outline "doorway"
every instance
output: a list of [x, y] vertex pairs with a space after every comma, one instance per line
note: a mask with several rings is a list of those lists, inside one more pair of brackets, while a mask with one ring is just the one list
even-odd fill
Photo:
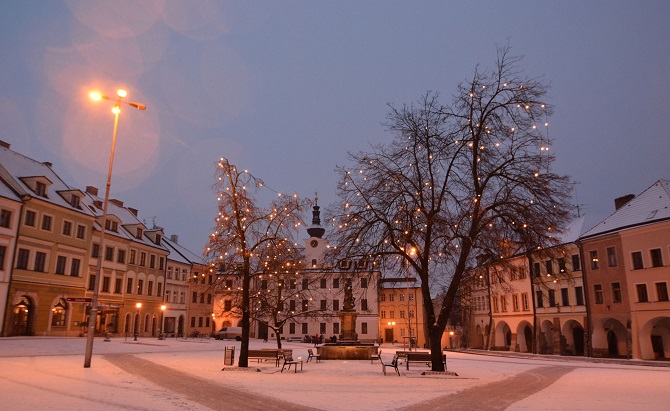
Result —
[[23, 296], [19, 302], [14, 308], [13, 314], [12, 335], [19, 336], [25, 336], [30, 335], [31, 325], [31, 317], [33, 309], [32, 302], [27, 297]]
[[392, 328], [387, 328], [389, 329], [385, 329], [385, 342], [390, 343], [392, 343], [394, 340], [394, 333]]

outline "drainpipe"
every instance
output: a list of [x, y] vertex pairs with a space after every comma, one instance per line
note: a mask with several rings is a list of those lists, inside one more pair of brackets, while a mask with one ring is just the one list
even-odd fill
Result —
[[585, 353], [589, 357], [593, 357], [592, 334], [592, 329], [593, 329], [591, 312], [590, 295], [587, 281], [586, 268], [583, 245], [578, 239], [575, 243], [578, 247], [579, 251], [580, 264], [582, 269], [582, 279], [586, 311], [585, 338]]
[[531, 250], [528, 250], [527, 254], [528, 268], [529, 277], [531, 285], [531, 294], [533, 321], [532, 346], [532, 354], [538, 354], [537, 345], [537, 335], [538, 331], [537, 326], [537, 317], [535, 295], [535, 283], [533, 274], [532, 269], [533, 263], [532, 259]]

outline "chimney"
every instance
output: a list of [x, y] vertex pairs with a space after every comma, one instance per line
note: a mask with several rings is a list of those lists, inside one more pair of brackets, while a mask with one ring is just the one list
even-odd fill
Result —
[[8, 143], [2, 140], [0, 140], [0, 147], [7, 148], [5, 149], [10, 149], [10, 143]]
[[173, 243], [178, 244], [178, 235], [174, 234], [173, 233], [170, 237], [170, 241], [175, 242]]
[[633, 194], [629, 194], [615, 199], [615, 210], [618, 210], [630, 201], [635, 197]]
[[109, 203], [110, 202], [115, 205], [119, 207], [123, 207], [124, 203], [121, 201], [117, 199], [109, 199]]
[[137, 217], [138, 213], [138, 210], [130, 207], [127, 207], [127, 208], [133, 215]]
[[94, 196], [98, 196], [98, 188], [93, 186], [86, 186], [86, 193], [90, 194]]
[[93, 203], [96, 208], [101, 209], [102, 209], [103, 203], [102, 205], [102, 201], [98, 200], [95, 200]]

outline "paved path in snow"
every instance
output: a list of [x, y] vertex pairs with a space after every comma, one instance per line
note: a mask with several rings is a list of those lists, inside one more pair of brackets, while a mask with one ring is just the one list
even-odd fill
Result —
[[106, 360], [131, 374], [145, 379], [164, 388], [179, 394], [192, 401], [212, 409], [255, 410], [314, 410], [314, 409], [283, 401], [270, 397], [237, 389], [196, 377], [128, 354], [111, 354], [103, 356]]
[[470, 410], [504, 410], [511, 405], [546, 388], [568, 373], [575, 369], [575, 367], [545, 366], [532, 369], [518, 374], [513, 377], [504, 380], [470, 388], [454, 394], [437, 398], [401, 409], [406, 411], [447, 410], [451, 411]]

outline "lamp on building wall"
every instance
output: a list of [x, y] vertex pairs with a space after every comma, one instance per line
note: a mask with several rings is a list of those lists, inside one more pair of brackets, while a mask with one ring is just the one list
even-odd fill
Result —
[[135, 108], [141, 111], [146, 110], [146, 105], [139, 103], [122, 101], [127, 95], [126, 90], [118, 89], [116, 98], [109, 97], [96, 92], [91, 92], [90, 97], [94, 100], [111, 100], [116, 103], [112, 109], [115, 116], [109, 164], [107, 178], [106, 189], [103, 207], [102, 226], [101, 224], [99, 251], [97, 259], [96, 272], [93, 283], [93, 293], [91, 301], [91, 307], [89, 315], [87, 340], [85, 354], [84, 368], [89, 368], [91, 361], [95, 330], [97, 322], [97, 317], [99, 293], [100, 279], [102, 275], [102, 255], [104, 251], [104, 239], [105, 235], [109, 196], [115, 148], [120, 110], [120, 105], [125, 104]]

